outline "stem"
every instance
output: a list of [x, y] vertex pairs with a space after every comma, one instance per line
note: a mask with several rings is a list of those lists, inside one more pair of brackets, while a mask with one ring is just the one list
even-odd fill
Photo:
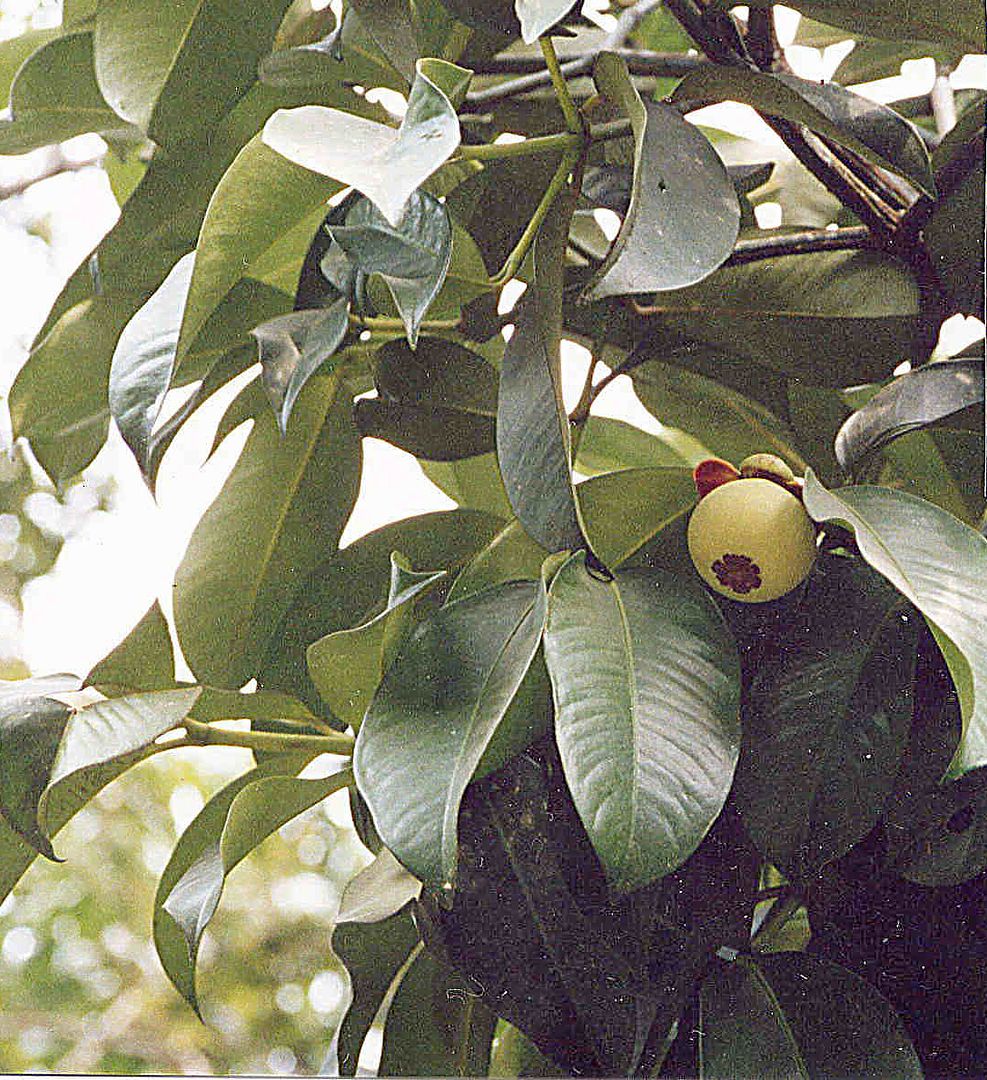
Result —
[[[394, 332], [403, 332], [407, 329], [402, 319], [385, 317], [364, 317], [357, 315], [349, 314], [349, 325], [357, 329], [383, 333]], [[421, 331], [454, 331], [460, 329], [460, 320], [424, 320], [420, 325]]]
[[752, 941], [752, 945], [770, 943], [772, 937], [778, 933], [803, 904], [803, 899], [800, 891], [791, 886], [787, 886], [767, 914]]
[[581, 395], [569, 418], [571, 434], [571, 460], [575, 463], [578, 453], [581, 440], [595, 397], [593, 380], [599, 361], [594, 347], [588, 367]]
[[550, 37], [546, 35], [539, 39], [548, 72], [569, 131], [586, 139], [586, 122], [573, 100], [560, 65], [554, 46]]
[[541, 225], [556, 199], [565, 188], [570, 173], [577, 163], [581, 155], [580, 150], [570, 150], [563, 157], [532, 217], [515, 247], [496, 276], [491, 281], [492, 286], [499, 287], [511, 280], [518, 272], [536, 236]]
[[301, 735], [256, 731], [235, 731], [199, 722], [188, 718], [181, 723], [187, 732], [188, 745], [223, 745], [264, 751], [283, 752], [293, 751], [349, 755], [353, 752], [354, 740], [352, 736], [342, 733], [330, 735]]
[[738, 241], [732, 253], [724, 265], [739, 265], [776, 257], [807, 254], [820, 251], [861, 249], [872, 246], [874, 242], [870, 230], [865, 226], [854, 226], [831, 230], [812, 230], [769, 237]]
[[570, 132], [533, 137], [520, 142], [502, 143], [461, 146], [456, 154], [460, 159], [483, 161], [507, 159], [545, 153], [562, 152], [579, 147], [582, 143], [583, 136]]

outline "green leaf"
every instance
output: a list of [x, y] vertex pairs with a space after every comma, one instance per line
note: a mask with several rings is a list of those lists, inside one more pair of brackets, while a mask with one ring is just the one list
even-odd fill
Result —
[[520, 583], [503, 585], [440, 610], [417, 628], [385, 675], [360, 730], [354, 755], [354, 769], [359, 790], [370, 807], [381, 840], [422, 882], [437, 888], [452, 885], [456, 865], [458, 812], [462, 796], [535, 657], [545, 619], [544, 594], [540, 586]]
[[785, 953], [757, 959], [743, 957], [717, 968], [703, 983], [700, 996], [700, 1053], [704, 1080], [742, 1076], [816, 1078], [847, 1076], [885, 1080], [923, 1077], [922, 1069], [905, 1029], [889, 1003], [863, 979], [838, 965], [800, 953]]
[[325, 365], [324, 374], [329, 374], [337, 366], [329, 361], [341, 359], [340, 348], [349, 328], [349, 299], [341, 297], [326, 307], [286, 313], [255, 327], [252, 333], [257, 340], [262, 372], [262, 384], [274, 411], [281, 434], [285, 436], [291, 413], [302, 389], [315, 372]]
[[157, 600], [123, 641], [91, 670], [83, 684], [101, 689], [120, 688], [130, 690], [157, 690], [172, 687], [175, 681], [175, 659], [167, 622]]
[[635, 164], [630, 203], [613, 246], [584, 292], [587, 299], [672, 289], [693, 285], [721, 265], [732, 251], [739, 231], [740, 209], [736, 193], [723, 164], [706, 138], [671, 106], [658, 102], [643, 103], [630, 78], [624, 60], [606, 52], [597, 59], [593, 76], [601, 92], [631, 119], [635, 142]]
[[[317, 718], [302, 702], [289, 695], [277, 691], [265, 690], [243, 692], [204, 687], [200, 697], [191, 710], [191, 714], [195, 719], [208, 723], [223, 720], [295, 721], [304, 724]], [[296, 723], [294, 729], [299, 730]]]
[[735, 645], [714, 605], [697, 586], [651, 570], [620, 571], [612, 581], [598, 580], [587, 571], [582, 553], [575, 554], [558, 573], [551, 585], [545, 647], [556, 705], [556, 736], [569, 788], [594, 847], [613, 886], [622, 891], [637, 889], [674, 870], [695, 850], [721, 810], [731, 784], [739, 750], [739, 669]]
[[9, 402], [14, 435], [28, 439], [40, 464], [56, 484], [61, 484], [89, 465], [105, 442], [110, 412], [105, 394], [115, 342], [134, 310], [130, 297], [106, 297], [90, 299], [68, 310], [33, 351], [11, 387]]
[[957, 358], [927, 364], [898, 377], [848, 418], [836, 436], [835, 451], [841, 467], [852, 475], [868, 456], [902, 435], [937, 423], [964, 410], [984, 402], [984, 359]]
[[282, 440], [273, 414], [260, 415], [224, 488], [197, 526], [176, 576], [174, 600], [176, 624], [183, 652], [200, 681], [227, 687], [239, 687], [255, 674], [268, 642], [308, 573], [333, 552], [357, 496], [361, 457], [359, 439], [352, 422], [350, 397], [345, 380], [338, 374], [312, 377], [295, 404], [293, 425]]
[[[943, 652], [959, 694], [964, 722], [964, 736], [949, 771], [956, 776], [987, 761], [987, 604], [983, 583], [987, 578], [987, 538], [930, 503], [910, 495], [881, 487], [863, 486], [827, 491], [809, 470], [806, 475], [805, 507], [816, 522], [836, 521], [852, 529], [862, 557], [924, 614]], [[921, 537], [935, 537], [934, 545], [916, 541]]]
[[160, 287], [124, 327], [114, 350], [109, 377], [109, 408], [124, 439], [145, 473], [149, 463], [151, 433], [159, 417], [166, 393], [170, 387], [180, 324], [192, 274], [194, 256], [190, 254], [179, 260]]
[[441, 0], [444, 6], [466, 25], [491, 32], [515, 36], [519, 35], [519, 26], [515, 11], [515, 0]]
[[143, 129], [157, 144], [166, 145], [190, 139], [199, 139], [231, 109], [255, 81], [258, 62], [269, 51], [289, 0], [245, 0], [232, 9], [222, 0], [177, 0], [163, 8], [146, 0], [106, 0], [100, 3], [96, 16], [95, 57], [97, 79], [105, 97], [118, 114]]
[[[883, 41], [865, 38], [861, 34], [849, 55], [843, 59], [832, 76], [833, 81], [845, 86], [873, 81], [900, 75], [902, 65], [906, 60], [930, 56], [937, 62], [952, 67], [956, 67], [962, 58], [963, 53], [954, 47], [940, 47], [924, 42], [895, 40]], [[834, 32], [830, 35], [844, 41], [848, 34], [844, 32]]]
[[60, 27], [41, 30], [28, 30], [14, 37], [4, 40], [0, 45], [0, 101], [8, 101], [13, 81], [27, 59], [41, 47], [56, 39], [65, 35]]
[[505, 490], [495, 452], [450, 461], [420, 460], [419, 464], [427, 478], [462, 508], [479, 510], [503, 519], [512, 518], [513, 512]]
[[[314, 755], [284, 754], [271, 757], [254, 769], [234, 780], [211, 798], [180, 837], [158, 883], [154, 902], [153, 931], [155, 947], [166, 974], [181, 995], [198, 1011], [195, 981], [195, 968], [183, 930], [165, 910], [164, 905], [178, 883], [196, 866], [211, 870], [217, 853], [222, 858], [221, 845], [223, 833], [231, 817], [232, 804], [242, 791], [266, 780], [293, 778]], [[244, 809], [251, 811], [258, 805], [251, 796]], [[221, 864], [219, 888], [214, 900], [217, 904], [223, 886]], [[256, 794], [271, 795], [271, 788], [261, 787]], [[249, 815], [239, 814], [241, 823], [249, 824]], [[250, 844], [249, 836], [235, 838]], [[254, 846], [267, 836], [268, 832], [257, 838]], [[276, 821], [271, 832], [284, 822]], [[275, 793], [284, 797], [285, 792], [280, 790]]]
[[526, 532], [549, 552], [586, 547], [572, 484], [569, 422], [561, 392], [561, 310], [565, 248], [576, 192], [570, 191], [558, 198], [543, 222], [532, 253], [533, 279], [519, 307], [513, 333], [503, 356], [498, 397], [496, 435], [498, 460], [509, 501]]
[[[354, 0], [353, 9], [384, 55], [409, 84], [414, 80], [418, 56], [415, 31], [409, 6], [404, 0]], [[342, 51], [345, 58], [345, 45]]]
[[813, 576], [795, 622], [779, 649], [759, 658], [744, 713], [742, 750], [734, 791], [748, 831], [761, 853], [790, 877], [804, 878], [834, 859], [840, 858], [877, 823], [890, 794], [912, 722], [912, 690], [919, 619], [898, 592], [865, 566], [847, 559], [829, 558]]
[[204, 218], [196, 250], [195, 265], [185, 310], [178, 353], [180, 363], [211, 313], [229, 292], [290, 228], [320, 209], [341, 186], [287, 160], [269, 149], [258, 134], [241, 149], [216, 186]]
[[575, 4], [575, 0], [515, 0], [515, 10], [521, 26], [521, 37], [526, 44], [532, 44], [568, 14]]
[[900, 174], [927, 193], [936, 191], [930, 159], [924, 142], [913, 125], [891, 109], [855, 94], [834, 83], [819, 83], [786, 74], [764, 73], [744, 68], [707, 65], [689, 74], [679, 83], [671, 98], [672, 102], [733, 100], [749, 105], [761, 112], [799, 124], [852, 150], [867, 160]]
[[422, 883], [405, 869], [388, 849], [382, 848], [375, 860], [349, 881], [344, 890], [336, 918], [336, 925], [347, 922], [364, 923], [376, 923], [391, 917], [412, 900], [417, 899], [421, 891]]
[[10, 119], [0, 120], [0, 154], [8, 155], [19, 154], [90, 132], [107, 133], [124, 129], [126, 125], [105, 100], [96, 81], [93, 65], [93, 35], [90, 31], [65, 35], [43, 44], [27, 58], [14, 79], [10, 91]]
[[334, 1038], [335, 1063], [340, 1076], [355, 1076], [363, 1042], [390, 988], [420, 943], [409, 905], [388, 919], [375, 923], [348, 923], [335, 926], [331, 947], [348, 971], [351, 985], [351, 999], [346, 1013]]
[[393, 227], [369, 200], [360, 200], [347, 215], [345, 225], [327, 226], [329, 233], [359, 271], [380, 274], [388, 288], [406, 328], [407, 338], [413, 349], [416, 345], [421, 322], [442, 287], [449, 269], [452, 255], [452, 228], [445, 206], [426, 191], [414, 191], [410, 196], [399, 222]]
[[422, 951], [414, 959], [400, 981], [385, 1020], [379, 1075], [396, 1077], [483, 1076], [487, 1074], [490, 1048], [496, 1017], [482, 1002], [474, 989], [443, 966], [428, 952]]
[[387, 342], [375, 354], [375, 382], [379, 397], [357, 401], [356, 421], [362, 435], [385, 439], [421, 458], [444, 461], [473, 456], [494, 448], [497, 401], [497, 372], [485, 359], [456, 343], [437, 338], [421, 340], [415, 352], [402, 340]]
[[400, 128], [396, 130], [340, 110], [314, 106], [279, 111], [264, 125], [264, 143], [291, 161], [360, 190], [380, 209], [386, 219], [396, 228], [412, 193], [454, 153], [460, 142], [459, 122], [450, 97], [460, 93], [471, 74], [456, 66], [437, 60], [419, 61], [406, 112]]
[[584, 426], [575, 464], [577, 471], [588, 476], [625, 469], [665, 467], [691, 468], [709, 454], [701, 450], [698, 457], [692, 440], [676, 431], [670, 430], [659, 435], [648, 433], [623, 421], [607, 417], [590, 416]]
[[358, 730], [371, 700], [409, 625], [413, 609], [412, 601], [444, 577], [446, 572], [412, 572], [406, 559], [397, 552], [391, 552], [391, 586], [385, 609], [369, 621], [352, 629], [335, 631], [312, 643], [307, 650], [308, 668], [314, 684], [335, 715]]
[[260, 676], [262, 685], [290, 691], [315, 710], [321, 708], [306, 667], [306, 647], [329, 632], [347, 629], [369, 620], [385, 606], [388, 598], [391, 551], [401, 551], [413, 565], [442, 567], [452, 574], [494, 535], [499, 523], [496, 518], [469, 509], [425, 514], [387, 525], [360, 538], [323, 561], [303, 580], [265, 654]]

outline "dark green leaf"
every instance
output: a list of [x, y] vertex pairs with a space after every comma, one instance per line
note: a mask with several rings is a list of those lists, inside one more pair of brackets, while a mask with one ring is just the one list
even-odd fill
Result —
[[599, 89], [632, 121], [635, 141], [635, 165], [630, 204], [612, 248], [584, 293], [588, 299], [680, 288], [694, 284], [716, 269], [729, 256], [738, 235], [740, 212], [736, 194], [724, 166], [705, 137], [677, 111], [664, 103], [642, 102], [628, 74], [625, 62], [612, 54], [604, 54], [597, 60], [593, 75]]
[[397, 130], [343, 111], [313, 105], [275, 113], [264, 128], [264, 143], [291, 161], [362, 191], [380, 210], [390, 223], [397, 227], [411, 194], [453, 154], [460, 142], [459, 123], [452, 100], [464, 91], [471, 73], [440, 60], [419, 60], [404, 120]]
[[84, 681], [85, 685], [100, 688], [122, 688], [128, 690], [157, 690], [173, 687], [175, 679], [175, 659], [167, 623], [157, 600], [139, 622], [121, 643], [92, 669]]
[[958, 358], [925, 365], [899, 377], [873, 397], [844, 423], [837, 434], [835, 446], [837, 458], [845, 471], [851, 474], [872, 453], [907, 432], [933, 425], [947, 417], [984, 402], [984, 359]]
[[386, 608], [370, 620], [356, 627], [333, 632], [312, 643], [307, 650], [308, 669], [314, 684], [335, 715], [358, 731], [375, 691], [409, 627], [413, 609], [412, 601], [444, 577], [446, 571], [414, 573], [403, 556], [394, 551], [391, 555], [391, 585]]
[[99, 4], [96, 18], [95, 45], [96, 75], [103, 93], [116, 112], [145, 131], [157, 143], [166, 145], [200, 137], [237, 103], [255, 79], [258, 61], [269, 51], [289, 0], [245, 0], [232, 9], [222, 0], [176, 0], [165, 8], [145, 0], [108, 0]]
[[922, 139], [912, 124], [889, 108], [859, 96], [834, 83], [824, 84], [785, 74], [764, 73], [744, 68], [706, 65], [685, 77], [672, 95], [672, 102], [698, 100], [732, 100], [747, 104], [767, 115], [773, 115], [804, 126], [847, 147], [868, 160], [900, 174], [924, 191], [931, 193], [935, 188], [928, 152]]
[[[941, 47], [924, 42], [893, 40], [884, 41], [865, 38], [861, 34], [849, 55], [842, 61], [832, 76], [833, 81], [845, 86], [898, 76], [901, 72], [902, 65], [906, 60], [929, 56], [938, 62], [954, 68], [962, 58], [963, 52], [953, 47]], [[842, 40], [847, 37], [846, 32], [837, 32], [833, 34]]]
[[440, 610], [417, 628], [384, 678], [362, 725], [353, 758], [359, 790], [370, 807], [381, 841], [423, 882], [437, 888], [452, 885], [456, 863], [458, 814], [461, 797], [531, 665], [541, 637], [545, 617], [544, 594], [539, 584], [519, 583], [500, 586]]
[[[954, 776], [987, 762], [987, 622], [987, 596], [982, 586], [987, 577], [987, 538], [930, 503], [898, 491], [872, 486], [851, 487], [828, 492], [810, 471], [806, 474], [805, 507], [816, 522], [837, 521], [852, 529], [862, 556], [924, 614], [943, 652], [959, 694], [964, 721], [964, 737], [950, 768]], [[915, 543], [920, 536], [936, 537], [933, 545]]]
[[777, 650], [759, 658], [745, 708], [742, 749], [735, 792], [747, 828], [762, 854], [788, 875], [801, 878], [844, 854], [875, 825], [888, 799], [911, 726], [916, 644], [920, 620], [898, 592], [865, 566], [842, 557], [826, 559], [812, 579], [791, 629]]
[[[404, 0], [354, 0], [352, 7], [382, 52], [409, 85], [415, 77], [415, 67], [418, 57], [414, 27], [409, 4]], [[345, 46], [341, 45], [345, 58]]]
[[923, 1077], [920, 1064], [905, 1029], [889, 1003], [863, 979], [838, 965], [796, 952], [756, 959], [743, 957], [712, 972], [701, 989], [701, 1058], [703, 1080], [749, 1076], [811, 1080], [840, 1076], [886, 1080]]
[[470, 26], [496, 33], [517, 36], [520, 32], [515, 10], [514, 0], [442, 0], [443, 4], [461, 21]]
[[177, 575], [174, 598], [176, 627], [188, 663], [201, 681], [224, 687], [239, 687], [256, 672], [268, 642], [308, 573], [333, 552], [356, 498], [361, 460], [359, 439], [352, 422], [350, 396], [346, 383], [339, 374], [311, 377], [295, 405], [292, 425], [282, 440], [273, 414], [260, 415], [223, 490], [196, 527]]
[[649, 570], [620, 571], [611, 582], [591, 577], [579, 552], [559, 572], [551, 586], [544, 645], [556, 704], [556, 735], [569, 788], [594, 847], [614, 887], [622, 891], [639, 888], [674, 870], [695, 850], [721, 810], [731, 784], [739, 750], [739, 669], [735, 646], [714, 605], [695, 584]]

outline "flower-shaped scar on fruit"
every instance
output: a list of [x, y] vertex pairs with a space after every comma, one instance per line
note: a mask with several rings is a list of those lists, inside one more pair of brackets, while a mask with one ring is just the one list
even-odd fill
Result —
[[694, 474], [700, 501], [691, 516], [688, 528], [688, 547], [694, 566], [707, 584], [716, 592], [741, 602], [756, 603], [778, 599], [799, 585], [810, 573], [816, 556], [815, 529], [800, 500], [800, 482], [780, 458], [760, 453], [744, 460], [739, 471], [729, 463], [712, 458], [697, 465]]

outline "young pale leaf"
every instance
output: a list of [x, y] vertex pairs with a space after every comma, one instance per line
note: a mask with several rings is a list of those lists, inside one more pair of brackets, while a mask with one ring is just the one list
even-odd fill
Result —
[[171, 384], [180, 327], [191, 280], [195, 256], [189, 253], [178, 261], [161, 286], [125, 326], [117, 342], [111, 362], [108, 391], [110, 410], [124, 440], [132, 451], [142, 470], [146, 471], [149, 461], [151, 432], [159, 416], [165, 396]]
[[446, 576], [444, 571], [415, 573], [400, 553], [391, 552], [391, 586], [385, 609], [369, 621], [352, 629], [341, 630], [326, 635], [310, 645], [307, 651], [308, 668], [315, 686], [335, 715], [358, 730], [371, 700], [408, 627], [412, 612], [412, 601]]
[[359, 189], [378, 207], [391, 225], [397, 227], [411, 194], [454, 153], [460, 142], [459, 122], [452, 100], [464, 90], [472, 73], [442, 60], [419, 61], [405, 116], [398, 130], [340, 110], [311, 105], [276, 112], [265, 125], [263, 139], [268, 146], [295, 163]]
[[[282, 436], [286, 434], [289, 420], [298, 396], [311, 376], [323, 365], [340, 356], [339, 349], [349, 328], [349, 299], [340, 297], [327, 307], [286, 313], [255, 327], [251, 332], [257, 341], [262, 371], [262, 384], [274, 411]], [[325, 373], [329, 374], [334, 365], [330, 363]]]
[[290, 0], [243, 0], [232, 9], [224, 0], [175, 0], [164, 7], [145, 0], [108, 0], [100, 3], [96, 14], [95, 47], [96, 77], [107, 100], [118, 114], [144, 130], [155, 142], [164, 145], [200, 137], [236, 104], [256, 78], [258, 61], [269, 51]]
[[[805, 506], [816, 522], [835, 521], [852, 529], [863, 558], [924, 614], [943, 652], [959, 694], [964, 723], [964, 736], [949, 771], [955, 776], [987, 762], [987, 596], [983, 584], [987, 577], [987, 538], [929, 502], [892, 489], [864, 485], [828, 491], [809, 470], [806, 475]], [[936, 537], [934, 546], [915, 542], [918, 536]]]
[[599, 56], [594, 69], [594, 79], [601, 92], [630, 118], [635, 139], [635, 162], [630, 204], [612, 248], [583, 294], [591, 301], [611, 296], [676, 289], [696, 283], [720, 266], [731, 253], [739, 231], [740, 209], [735, 189], [720, 158], [703, 134], [666, 103], [642, 101], [629, 76], [625, 62], [612, 53]]
[[759, 659], [744, 712], [742, 751], [734, 790], [746, 827], [761, 853], [788, 875], [802, 878], [843, 855], [875, 825], [888, 799], [911, 726], [918, 616], [896, 590], [866, 567], [845, 559], [828, 559], [813, 577], [796, 621], [779, 652]]
[[344, 923], [377, 923], [391, 917], [412, 900], [417, 899], [421, 891], [422, 883], [405, 869], [387, 848], [382, 848], [374, 861], [351, 879], [344, 890], [336, 918], [336, 925]]
[[751, 106], [760, 112], [800, 124], [854, 151], [869, 161], [898, 173], [927, 193], [934, 193], [935, 187], [929, 155], [921, 136], [912, 124], [888, 107], [868, 100], [834, 83], [822, 84], [785, 74], [765, 73], [738, 67], [732, 68], [710, 65], [687, 75], [676, 88], [671, 98], [672, 103], [685, 101], [734, 100]]
[[458, 815], [462, 796], [532, 664], [545, 621], [545, 596], [541, 584], [521, 582], [503, 585], [440, 610], [416, 629], [383, 679], [360, 730], [354, 754], [354, 769], [359, 789], [368, 804], [381, 840], [414, 875], [436, 889], [453, 881], [456, 864]]
[[714, 970], [703, 984], [700, 995], [700, 1056], [703, 1080], [726, 1080], [741, 1076], [782, 1076], [808, 1080], [836, 1076], [849, 1076], [879, 1080], [920, 1080], [923, 1072], [906, 1030], [890, 1004], [864, 980], [839, 965], [794, 951], [756, 959], [741, 957]]
[[83, 684], [103, 690], [158, 690], [172, 688], [175, 682], [175, 663], [174, 652], [166, 619], [157, 600], [125, 639], [91, 670]]
[[392, 226], [369, 200], [360, 200], [347, 215], [344, 225], [327, 226], [329, 233], [357, 269], [366, 274], [376, 273], [382, 276], [404, 321], [409, 343], [415, 348], [422, 319], [444, 283], [452, 255], [452, 228], [445, 206], [427, 192], [417, 191], [411, 193], [398, 225]]
[[526, 44], [532, 44], [541, 36], [545, 34], [575, 6], [575, 0], [515, 0], [515, 10], [521, 26], [521, 37]]
[[897, 378], [848, 418], [836, 435], [835, 452], [840, 466], [851, 475], [864, 459], [893, 440], [909, 432], [930, 426], [970, 407], [984, 403], [984, 359], [957, 358], [923, 365]]
[[[188, 944], [182, 929], [164, 909], [164, 903], [179, 882], [197, 865], [205, 866], [210, 852], [219, 848], [222, 834], [229, 817], [232, 803], [241, 791], [267, 778], [293, 778], [314, 755], [284, 754], [270, 757], [256, 768], [234, 780], [211, 798], [180, 837], [158, 883], [154, 903], [153, 930], [155, 947], [165, 973], [182, 996], [198, 1011], [195, 983], [194, 963], [190, 958]], [[278, 820], [275, 829], [284, 822]]]
[[395, 981], [407, 966], [409, 959], [420, 947], [419, 936], [411, 914], [411, 905], [407, 904], [398, 912], [381, 922], [369, 923], [345, 923], [337, 925], [333, 933], [332, 948], [347, 970], [351, 983], [350, 1000], [346, 1012], [334, 1038], [330, 1057], [335, 1059], [336, 1068], [327, 1073], [337, 1072], [341, 1077], [355, 1076], [361, 1048], [381, 1005]]
[[308, 573], [336, 550], [338, 539], [356, 499], [361, 457], [360, 441], [353, 423], [349, 390], [339, 374], [311, 377], [295, 404], [292, 425], [282, 439], [274, 416], [266, 412], [258, 416], [242, 453], [222, 491], [198, 524], [176, 576], [174, 603], [176, 624], [186, 659], [200, 681], [221, 687], [237, 688], [254, 675], [269, 640]]
[[125, 130], [127, 126], [105, 100], [96, 81], [93, 65], [93, 34], [89, 32], [68, 34], [43, 44], [20, 67], [10, 89], [10, 119], [0, 119], [0, 155], [20, 154], [91, 132], [109, 133]]
[[735, 645], [713, 603], [695, 585], [652, 570], [623, 570], [610, 582], [590, 575], [579, 552], [562, 567], [551, 586], [544, 646], [556, 704], [556, 735], [568, 785], [584, 825], [614, 887], [622, 891], [640, 888], [675, 869], [695, 850], [721, 810], [731, 785], [739, 751], [739, 670]]

